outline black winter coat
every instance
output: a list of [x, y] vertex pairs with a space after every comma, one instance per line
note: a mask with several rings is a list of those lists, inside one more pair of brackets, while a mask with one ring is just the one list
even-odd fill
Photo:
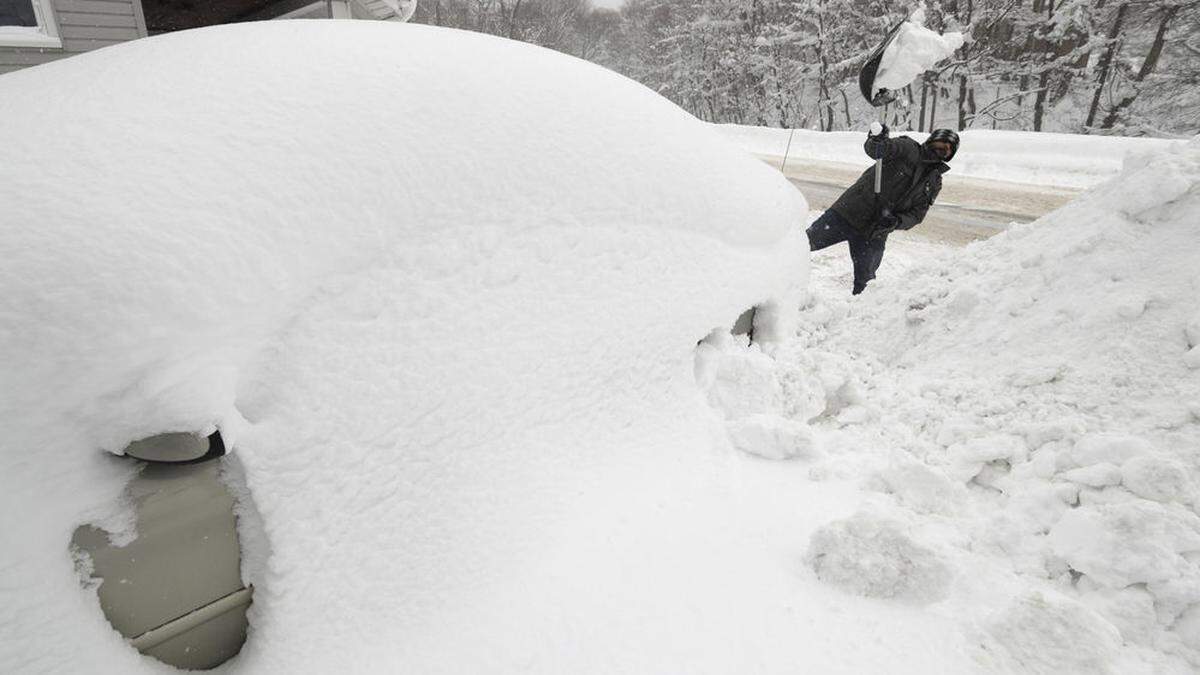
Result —
[[910, 229], [923, 220], [929, 207], [934, 202], [942, 186], [941, 175], [951, 168], [931, 151], [907, 136], [893, 138], [869, 136], [864, 145], [865, 153], [873, 159], [883, 158], [881, 192], [877, 197], [874, 192], [875, 166], [870, 168], [830, 207], [863, 234], [881, 234], [877, 227], [882, 209], [887, 208], [899, 219], [896, 229]]

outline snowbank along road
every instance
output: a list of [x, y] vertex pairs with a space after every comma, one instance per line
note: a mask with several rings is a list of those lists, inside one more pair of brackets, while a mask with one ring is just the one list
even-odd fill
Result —
[[[746, 455], [793, 472], [796, 492], [837, 483], [858, 485], [861, 496], [845, 516], [831, 512], [848, 504], [826, 501], [826, 523], [806, 532], [808, 566], [819, 581], [878, 604], [851, 608], [861, 626], [904, 606], [925, 620], [943, 619], [952, 627], [932, 650], [945, 658], [935, 672], [1032, 673], [1195, 673], [1200, 666], [1200, 319], [1200, 249], [1195, 221], [1200, 203], [1200, 139], [1150, 155], [1130, 156], [1121, 174], [1033, 223], [1016, 223], [989, 238], [960, 247], [907, 237], [890, 246], [877, 280], [860, 296], [850, 297], [846, 251], [836, 247], [813, 254], [811, 279], [795, 338], [767, 354], [744, 342], [701, 345], [710, 403], [724, 415], [730, 444]], [[896, 649], [892, 663], [876, 672], [919, 673], [926, 643], [911, 643]]]
[[[1180, 150], [1187, 142], [1183, 140], [1085, 136], [1066, 134], [981, 130], [962, 131], [963, 147], [953, 160], [940, 196], [922, 224], [910, 232], [899, 233], [896, 241], [919, 240], [958, 245], [990, 237], [1014, 223], [1030, 222], [1068, 203], [1088, 188], [1096, 187], [1118, 175], [1129, 157]], [[863, 131], [827, 132], [721, 124], [714, 127], [727, 139], [778, 170], [787, 155], [786, 176], [803, 191], [814, 211], [827, 208], [871, 163], [862, 151]], [[898, 129], [894, 133], [923, 141], [927, 134]]]

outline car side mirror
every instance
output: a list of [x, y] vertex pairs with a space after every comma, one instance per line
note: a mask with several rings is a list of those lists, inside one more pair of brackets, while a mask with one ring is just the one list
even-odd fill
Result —
[[224, 443], [219, 431], [205, 437], [190, 433], [168, 433], [160, 434], [135, 441], [124, 449], [124, 454], [139, 460], [156, 463], [182, 464], [199, 463], [223, 456], [226, 451]]

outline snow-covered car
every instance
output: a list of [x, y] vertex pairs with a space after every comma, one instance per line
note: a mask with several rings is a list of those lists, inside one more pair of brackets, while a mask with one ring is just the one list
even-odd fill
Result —
[[[710, 451], [712, 415], [695, 385], [695, 344], [756, 304], [755, 337], [767, 345], [788, 331], [784, 307], [806, 283], [805, 200], [784, 179], [654, 92], [609, 71], [559, 53], [478, 34], [398, 24], [311, 21], [226, 26], [148, 38], [0, 77], [0, 205], [0, 427], [5, 430], [0, 462], [1, 672], [160, 672], [105, 622], [95, 594], [94, 561], [67, 553], [73, 531], [90, 527], [91, 547], [121, 548], [145, 535], [135, 517], [137, 462], [113, 458], [132, 442], [165, 433], [220, 434], [230, 451], [218, 464], [238, 517], [240, 585], [254, 588], [249, 638], [229, 673], [572, 671], [571, 664], [736, 668], [742, 657], [719, 647], [740, 612], [716, 612], [698, 624], [675, 623], [697, 585], [732, 584], [722, 600], [738, 605], [737, 551], [714, 552], [709, 528], [738, 531], [722, 513], [721, 454]], [[127, 576], [102, 583], [143, 584], [152, 561], [138, 560]], [[681, 631], [689, 632], [687, 655], [677, 653]]]

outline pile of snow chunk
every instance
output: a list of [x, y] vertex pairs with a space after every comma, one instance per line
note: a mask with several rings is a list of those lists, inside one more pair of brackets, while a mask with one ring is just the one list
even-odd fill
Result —
[[[778, 175], [663, 98], [615, 73], [555, 52], [479, 34], [392, 23], [303, 21], [240, 24], [152, 37], [0, 77], [0, 218], [0, 390], [1, 672], [160, 672], [112, 632], [90, 590], [81, 589], [67, 547], [75, 526], [120, 521], [122, 492], [136, 465], [107, 454], [151, 433], [219, 429], [233, 448], [231, 478], [242, 499], [243, 580], [256, 588], [248, 643], [227, 672], [594, 672], [683, 670], [733, 672], [761, 652], [751, 641], [729, 646], [746, 616], [785, 617], [789, 602], [763, 590], [762, 576], [736, 574], [767, 556], [730, 516], [693, 370], [696, 341], [753, 305], [789, 304], [805, 280], [804, 199]], [[699, 588], [722, 610], [698, 618], [690, 609]], [[777, 640], [773, 658], [794, 660], [796, 648]]]
[[[841, 370], [879, 420], [865, 425], [828, 417], [813, 421], [816, 438], [828, 454], [823, 474], [860, 476], [865, 487], [887, 496], [909, 524], [937, 523], [958, 553], [955, 564], [973, 567], [972, 582], [960, 586], [971, 610], [1008, 657], [1028, 669], [1184, 672], [1200, 665], [1197, 618], [1200, 613], [1200, 520], [1196, 487], [1200, 474], [1200, 371], [1191, 366], [1200, 283], [1200, 138], [1155, 154], [1130, 157], [1121, 175], [1053, 214], [962, 249], [923, 248], [921, 258], [891, 258], [866, 294], [850, 300], [844, 288], [818, 286], [806, 302], [798, 342], [777, 356], [789, 366], [818, 359], [828, 371]], [[1085, 663], [1052, 647], [1056, 639], [1084, 640], [1098, 657]], [[1011, 604], [1000, 590], [1015, 587], [1043, 598]], [[812, 554], [828, 549], [828, 535], [810, 541]], [[826, 257], [835, 270], [848, 265], [841, 251]], [[837, 400], [841, 386], [824, 394], [829, 402]]]
[[709, 403], [722, 420], [730, 444], [737, 450], [767, 459], [782, 460], [819, 457], [821, 453], [807, 423], [824, 411], [823, 383], [808, 369], [798, 367], [786, 368], [764, 351], [760, 343], [750, 344], [746, 336], [730, 336], [727, 332], [715, 331], [696, 347], [696, 378]]

